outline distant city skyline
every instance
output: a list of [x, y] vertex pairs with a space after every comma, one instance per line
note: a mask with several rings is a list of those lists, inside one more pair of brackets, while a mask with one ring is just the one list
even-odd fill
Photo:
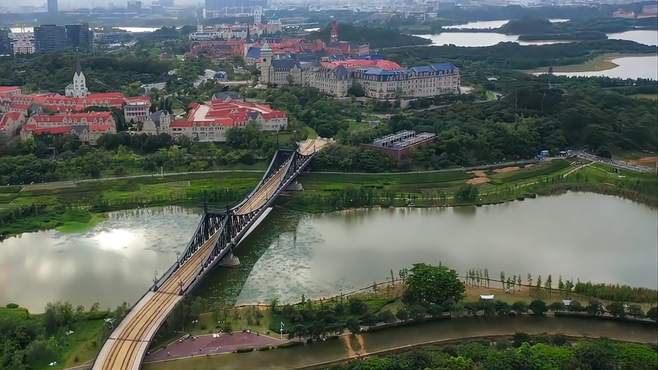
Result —
[[[80, 8], [101, 7], [108, 7], [112, 5], [116, 7], [123, 7], [127, 5], [127, 0], [58, 0], [58, 6], [59, 10], [68, 10]], [[0, 9], [15, 9], [17, 10], [26, 7], [30, 7], [47, 9], [47, 0], [16, 0], [11, 2], [11, 4], [0, 4]], [[204, 0], [175, 0], [175, 5], [204, 5]], [[143, 5], [149, 5], [157, 0], [142, 0]]]

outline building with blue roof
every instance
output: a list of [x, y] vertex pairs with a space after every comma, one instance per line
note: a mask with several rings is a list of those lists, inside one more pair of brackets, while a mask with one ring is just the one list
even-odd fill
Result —
[[[388, 61], [381, 63], [367, 63], [362, 60], [382, 60], [378, 58], [346, 59], [337, 57], [329, 58], [327, 62], [315, 63], [308, 63], [302, 62], [298, 59], [272, 59], [272, 53], [266, 42], [262, 49], [258, 49], [260, 59], [261, 83], [266, 84], [282, 85], [293, 84], [314, 87], [326, 94], [339, 97], [347, 96], [350, 88], [357, 83], [362, 87], [366, 97], [383, 100], [396, 99], [410, 99], [448, 94], [460, 93], [460, 69], [451, 63], [442, 63], [402, 68], [396, 63]], [[336, 63], [337, 60], [345, 61]]]

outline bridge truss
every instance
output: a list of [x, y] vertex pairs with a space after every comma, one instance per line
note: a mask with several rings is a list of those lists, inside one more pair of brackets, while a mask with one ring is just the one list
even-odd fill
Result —
[[326, 145], [326, 141], [316, 145], [316, 141], [301, 144], [296, 150], [278, 150], [271, 161], [267, 170], [255, 188], [240, 202], [222, 212], [210, 212], [206, 209], [194, 233], [186, 247], [177, 260], [153, 285], [135, 305], [107, 339], [93, 365], [93, 370], [138, 370], [151, 340], [168, 315], [180, 300], [194, 288], [223, 259], [232, 257], [232, 253], [240, 243], [268, 214], [274, 201], [296, 178], [305, 168], [320, 147]]

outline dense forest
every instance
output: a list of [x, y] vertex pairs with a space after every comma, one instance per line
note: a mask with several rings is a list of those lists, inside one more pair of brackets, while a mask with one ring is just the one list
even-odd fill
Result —
[[530, 69], [538, 67], [574, 64], [582, 63], [595, 56], [607, 53], [656, 53], [656, 46], [643, 45], [631, 41], [619, 40], [599, 40], [595, 41], [584, 41], [576, 43], [570, 43], [543, 45], [530, 45], [522, 46], [517, 43], [508, 42], [486, 47], [459, 47], [452, 45], [446, 46], [414, 47], [399, 49], [390, 49], [385, 52], [386, 57], [406, 65], [415, 65], [433, 62], [451, 61], [459, 65], [466, 62], [484, 61], [492, 67], [511, 69]]
[[[162, 82], [167, 80], [167, 72], [174, 66], [171, 62], [158, 60], [156, 56], [126, 54], [113, 56], [85, 54], [80, 57], [83, 71], [87, 77], [87, 87], [94, 92], [120, 91], [123, 87], [137, 81], [143, 83]], [[49, 91], [63, 94], [65, 86], [71, 82], [75, 67], [75, 55], [71, 52], [63, 52], [59, 53], [37, 54], [29, 57], [15, 58], [0, 58], [0, 85], [16, 85], [23, 86], [26, 91]]]
[[581, 90], [571, 90], [567, 93], [560, 89], [548, 89], [546, 85], [538, 83], [523, 86], [513, 90], [500, 101], [477, 104], [458, 103], [445, 109], [393, 116], [390, 123], [391, 130], [412, 129], [437, 133], [438, 139], [435, 143], [417, 151], [413, 158], [416, 163], [425, 163], [428, 168], [441, 168], [453, 165], [471, 165], [532, 157], [544, 148], [554, 151], [570, 148], [586, 148], [608, 157], [613, 150], [654, 150], [658, 142], [658, 130], [656, 124], [658, 113], [655, 103], [627, 97], [616, 93], [594, 88], [585, 88]]

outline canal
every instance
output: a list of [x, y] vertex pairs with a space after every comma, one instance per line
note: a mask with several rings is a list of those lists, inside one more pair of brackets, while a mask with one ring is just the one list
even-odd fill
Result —
[[487, 319], [476, 319], [468, 318], [448, 320], [395, 328], [350, 337], [344, 336], [338, 339], [312, 345], [265, 351], [257, 351], [238, 354], [232, 353], [214, 356], [183, 359], [174, 361], [146, 364], [142, 367], [146, 370], [155, 370], [184, 369], [188, 370], [227, 369], [286, 369], [310, 366], [316, 364], [341, 360], [364, 354], [391, 350], [403, 346], [410, 346], [472, 337], [510, 335], [519, 332], [531, 334], [561, 334], [569, 336], [602, 337], [618, 340], [645, 343], [656, 343], [656, 326], [652, 325], [570, 318], [498, 317]]

